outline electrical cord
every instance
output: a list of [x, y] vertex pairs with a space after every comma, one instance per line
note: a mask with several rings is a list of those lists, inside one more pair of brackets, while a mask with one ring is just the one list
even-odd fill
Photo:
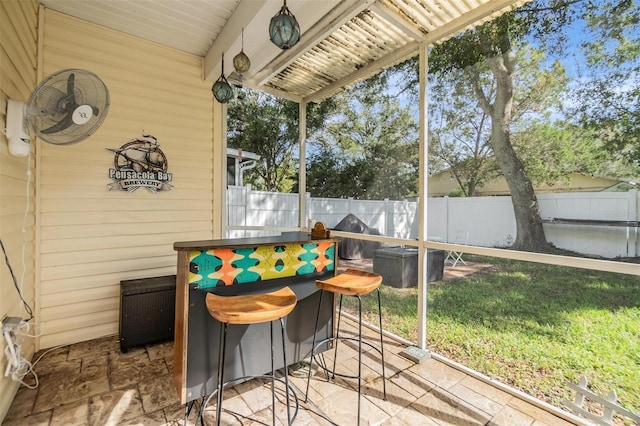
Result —
[[5, 353], [8, 361], [5, 370], [4, 375], [9, 376], [19, 365], [19, 361], [16, 349], [20, 349], [12, 340], [10, 331], [3, 331], [3, 336], [6, 342]]
[[5, 262], [10, 272], [13, 282], [15, 288], [26, 310], [29, 315], [29, 319], [26, 319], [27, 322], [33, 319], [33, 313], [32, 309], [26, 301], [23, 296], [21, 290], [18, 285], [16, 277], [10, 263], [7, 252], [1, 238], [0, 239], [0, 246], [4, 254]]
[[33, 313], [32, 309], [23, 297], [22, 288], [26, 271], [26, 255], [25, 251], [27, 246], [26, 241], [26, 226], [31, 203], [31, 196], [30, 187], [32, 174], [30, 169], [31, 159], [31, 149], [28, 154], [26, 177], [25, 194], [26, 204], [22, 224], [22, 249], [21, 253], [22, 269], [20, 284], [19, 285], [9, 260], [7, 252], [1, 238], [0, 239], [0, 246], [3, 252], [6, 264], [10, 272], [13, 282], [15, 288], [29, 317], [26, 321], [31, 321], [33, 318]]
[[[27, 269], [26, 264], [27, 231], [27, 224], [31, 203], [31, 193], [30, 189], [31, 185], [31, 178], [32, 174], [30, 169], [31, 165], [31, 150], [30, 148], [27, 160], [26, 180], [25, 189], [25, 198], [26, 202], [22, 224], [22, 248], [21, 255], [22, 271], [20, 279], [20, 293], [22, 294], [24, 284], [25, 274]], [[29, 307], [28, 314], [29, 312], [30, 317], [27, 321], [31, 320], [34, 317]]]
[[[34, 370], [35, 363], [32, 364], [21, 356], [22, 350], [22, 340], [18, 338], [19, 335], [28, 336], [29, 323], [24, 320], [22, 320], [17, 331], [4, 330], [3, 333], [6, 343], [5, 352], [8, 362], [4, 374], [11, 377], [13, 381], [17, 381], [21, 384], [30, 389], [36, 389], [40, 383], [37, 375]], [[35, 381], [34, 385], [27, 383], [23, 380], [28, 374], [32, 374]], [[24, 333], [19, 330], [24, 327], [27, 327], [27, 333]]]
[[[10, 376], [14, 380], [31, 389], [37, 388], [39, 384], [39, 379], [33, 368], [38, 361], [49, 351], [47, 351], [40, 356], [37, 361], [32, 364], [22, 357], [22, 342], [25, 337], [38, 337], [29, 333], [30, 321], [34, 318], [33, 311], [31, 307], [24, 298], [22, 289], [24, 282], [26, 270], [27, 224], [31, 203], [31, 193], [30, 189], [31, 181], [31, 152], [30, 150], [27, 162], [26, 180], [25, 191], [26, 205], [23, 217], [22, 226], [22, 249], [21, 253], [22, 271], [19, 285], [11, 264], [4, 244], [0, 237], [0, 245], [15, 288], [24, 307], [30, 318], [21, 320], [18, 327], [10, 330], [3, 327], [3, 336], [6, 342], [5, 353], [7, 360], [7, 365], [5, 369], [4, 376]], [[23, 380], [28, 374], [32, 374], [35, 381], [34, 385], [27, 384]], [[21, 331], [24, 327], [28, 328], [26, 333]]]
[[[63, 344], [52, 347], [45, 351], [33, 362], [29, 362], [20, 355], [22, 352], [22, 340], [19, 339], [19, 336], [28, 337], [37, 337], [37, 334], [30, 334], [29, 331], [31, 324], [24, 320], [22, 320], [17, 330], [9, 331], [4, 331], [3, 335], [7, 344], [5, 351], [8, 362], [5, 372], [5, 376], [10, 376], [12, 380], [17, 381], [29, 389], [36, 389], [39, 385], [39, 379], [35, 369], [36, 365], [44, 356], [53, 351], [62, 347], [69, 346], [69, 344]], [[34, 380], [33, 384], [25, 383], [24, 378], [29, 374], [33, 375]], [[26, 332], [21, 331], [26, 327]]]

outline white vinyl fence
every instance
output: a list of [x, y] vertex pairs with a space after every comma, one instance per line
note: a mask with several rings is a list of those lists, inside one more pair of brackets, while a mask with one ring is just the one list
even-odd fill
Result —
[[[640, 256], [640, 230], [637, 225], [640, 217], [640, 195], [637, 189], [627, 192], [605, 192], [542, 194], [538, 195], [543, 220], [547, 221], [544, 226], [547, 239], [557, 247], [585, 254], [602, 256], [608, 258]], [[516, 227], [511, 198], [507, 196], [493, 197], [429, 198], [427, 214], [428, 239], [487, 247], [506, 247], [515, 240]], [[313, 221], [322, 221], [331, 229], [351, 212], [370, 227], [376, 229], [384, 236], [411, 239], [417, 238], [418, 221], [416, 200], [382, 200], [378, 201], [324, 198], [306, 197], [307, 218]], [[298, 227], [298, 194], [253, 191], [250, 186], [241, 187], [230, 186], [227, 193], [228, 225], [235, 228], [245, 226]], [[587, 222], [579, 224], [551, 223], [555, 219], [577, 219]], [[231, 230], [228, 237], [252, 235], [244, 231]], [[615, 226], [606, 226], [588, 221], [606, 221], [617, 222]], [[618, 226], [628, 221], [631, 226]]]

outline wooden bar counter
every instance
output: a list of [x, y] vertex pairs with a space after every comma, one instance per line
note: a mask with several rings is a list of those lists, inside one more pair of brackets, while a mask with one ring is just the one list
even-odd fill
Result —
[[[182, 242], [173, 243], [177, 254], [176, 303], [174, 355], [174, 383], [182, 404], [209, 394], [217, 387], [217, 359], [220, 324], [208, 314], [205, 304], [205, 297], [208, 292], [224, 295], [248, 294], [265, 292], [288, 286], [295, 292], [298, 301], [295, 309], [285, 320], [285, 326], [287, 359], [290, 365], [310, 356], [319, 296], [315, 281], [336, 275], [337, 263], [337, 239], [312, 239], [308, 233], [292, 232], [281, 236]], [[225, 364], [225, 381], [250, 375], [260, 375], [271, 371], [269, 323], [229, 327], [227, 346], [227, 358]], [[324, 297], [321, 312], [318, 339], [333, 336], [333, 322], [334, 302], [332, 297]], [[282, 357], [277, 350], [282, 346], [276, 343], [276, 369], [282, 368]], [[279, 340], [280, 333], [276, 329], [275, 340]]]

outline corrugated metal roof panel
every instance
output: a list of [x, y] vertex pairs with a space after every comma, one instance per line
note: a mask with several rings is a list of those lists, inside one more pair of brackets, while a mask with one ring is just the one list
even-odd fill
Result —
[[274, 88], [283, 89], [298, 96], [303, 97], [339, 80], [400, 48], [413, 40], [402, 31], [390, 25], [379, 14], [367, 9], [339, 28], [304, 54], [296, 61], [269, 81], [268, 85]]
[[[457, 0], [449, 1], [427, 0], [378, 0], [352, 18], [309, 49], [265, 83], [270, 88], [306, 99], [323, 90], [321, 98], [329, 96], [340, 89], [336, 82], [347, 82], [349, 77], [368, 67], [373, 68], [366, 74], [361, 73], [360, 79], [400, 62], [417, 53], [418, 42], [432, 43], [441, 42], [471, 27], [487, 21], [513, 8], [509, 1], [483, 0]], [[386, 62], [382, 59], [395, 55], [393, 62]], [[373, 65], [379, 61], [383, 62], [377, 69]], [[405, 56], [396, 54], [406, 49]], [[521, 0], [518, 4], [526, 3]]]

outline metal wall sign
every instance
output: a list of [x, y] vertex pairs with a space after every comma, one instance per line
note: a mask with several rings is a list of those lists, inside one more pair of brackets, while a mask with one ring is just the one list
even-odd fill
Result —
[[135, 139], [122, 145], [119, 149], [106, 148], [115, 154], [114, 159], [114, 167], [109, 169], [108, 175], [113, 182], [107, 185], [108, 191], [117, 190], [131, 192], [143, 187], [152, 192], [165, 191], [171, 190], [172, 173], [168, 173], [168, 162], [155, 137], [143, 134], [141, 138]]

